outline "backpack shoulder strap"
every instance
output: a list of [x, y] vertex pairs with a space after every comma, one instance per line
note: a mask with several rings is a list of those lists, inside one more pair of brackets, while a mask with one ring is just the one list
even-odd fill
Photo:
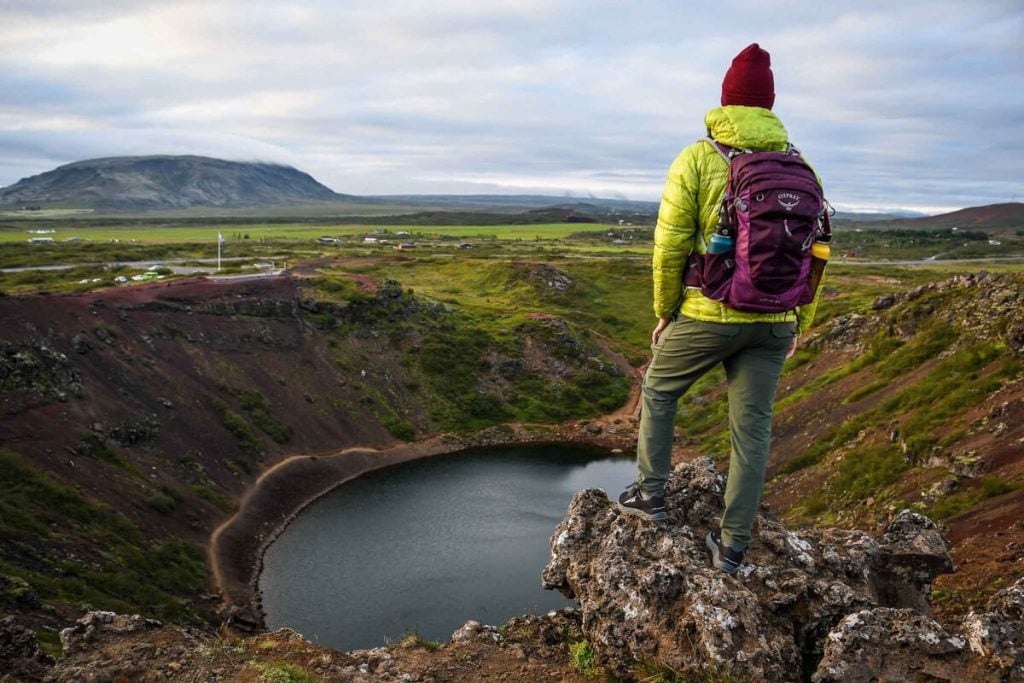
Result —
[[731, 164], [731, 160], [735, 149], [729, 146], [719, 142], [709, 136], [707, 136], [698, 141], [703, 141], [709, 143], [721, 157], [725, 160], [727, 164]]

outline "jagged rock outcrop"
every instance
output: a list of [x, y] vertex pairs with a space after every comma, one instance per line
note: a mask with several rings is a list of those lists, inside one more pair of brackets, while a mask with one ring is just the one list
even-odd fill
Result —
[[26, 680], [40, 680], [53, 663], [53, 659], [42, 652], [36, 634], [29, 629], [17, 623], [12, 615], [0, 620], [0, 682]]
[[[978, 647], [964, 647], [970, 636], [947, 633], [926, 615], [932, 582], [936, 575], [953, 570], [946, 542], [931, 519], [909, 511], [900, 512], [878, 540], [861, 531], [811, 530], [795, 534], [762, 510], [755, 526], [755, 541], [740, 572], [733, 578], [710, 566], [703, 536], [721, 514], [725, 479], [708, 459], [680, 465], [671, 475], [666, 492], [669, 517], [665, 524], [651, 524], [621, 514], [601, 490], [586, 490], [575, 495], [565, 520], [557, 526], [551, 541], [552, 558], [542, 575], [543, 584], [580, 603], [583, 630], [601, 664], [626, 677], [640, 664], [653, 662], [676, 671], [728, 671], [754, 680], [799, 681], [813, 674], [823, 681], [840, 680], [828, 671], [842, 671], [843, 680], [914, 680], [913, 669], [941, 661], [950, 670], [986, 672], [1007, 671], [1018, 662], [1021, 633], [1017, 592], [992, 605], [993, 611], [975, 619], [977, 633], [995, 634], [996, 645], [980, 640]], [[846, 643], [877, 650], [877, 656], [865, 654], [845, 669], [836, 668], [852, 654]]]
[[145, 619], [139, 615], [121, 615], [107, 611], [90, 611], [73, 625], [61, 631], [60, 636], [63, 653], [68, 655], [89, 649], [94, 641], [101, 637], [105, 633], [125, 634], [134, 632], [147, 628], [155, 628], [161, 626], [160, 622], [149, 619]]
[[[872, 335], [883, 331], [889, 336], [908, 340], [919, 322], [935, 319], [961, 332], [965, 338], [1001, 338], [1013, 353], [1024, 351], [1024, 326], [1018, 313], [1024, 302], [1024, 280], [1013, 274], [991, 274], [984, 271], [977, 274], [958, 275], [942, 282], [923, 284], [906, 292], [881, 295], [870, 307], [881, 314], [871, 315], [850, 313], [831, 319], [805, 341], [805, 346], [822, 351], [842, 349], [861, 351]], [[968, 299], [959, 298], [964, 293], [970, 294]]]

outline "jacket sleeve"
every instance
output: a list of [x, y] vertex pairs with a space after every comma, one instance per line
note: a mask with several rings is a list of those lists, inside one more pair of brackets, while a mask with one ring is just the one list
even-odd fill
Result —
[[683, 150], [670, 167], [660, 207], [654, 235], [653, 267], [654, 311], [658, 318], [669, 318], [681, 304], [683, 290], [682, 279], [685, 263], [692, 249], [694, 233], [698, 225], [698, 205], [697, 192], [699, 176], [695, 145]]
[[823, 288], [823, 284], [825, 280], [825, 274], [823, 273], [813, 300], [809, 303], [796, 308], [796, 313], [798, 325], [798, 334], [802, 335], [812, 326]]

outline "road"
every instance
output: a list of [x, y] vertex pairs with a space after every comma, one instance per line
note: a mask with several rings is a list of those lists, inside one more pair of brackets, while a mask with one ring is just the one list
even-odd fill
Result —
[[[211, 269], [198, 266], [176, 265], [184, 260], [189, 262], [216, 265], [217, 258], [199, 259], [180, 259], [135, 261], [119, 261], [103, 263], [84, 263], [53, 265], [40, 265], [0, 269], [1, 273], [15, 273], [35, 270], [48, 271], [68, 270], [73, 268], [102, 266], [117, 267], [126, 267], [138, 269], [146, 269], [152, 266], [165, 266], [177, 274], [188, 275], [198, 272], [206, 272]], [[240, 257], [222, 258], [220, 262], [225, 263], [246, 261], [251, 262], [266, 262], [283, 261], [287, 256], [278, 255], [265, 257]]]

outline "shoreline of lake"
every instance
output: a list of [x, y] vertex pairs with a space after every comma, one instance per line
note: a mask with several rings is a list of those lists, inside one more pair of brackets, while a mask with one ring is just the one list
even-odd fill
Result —
[[240, 628], [253, 631], [265, 631], [265, 618], [258, 584], [266, 549], [304, 509], [339, 486], [369, 472], [424, 458], [484, 448], [559, 445], [592, 448], [631, 457], [635, 441], [633, 430], [602, 428], [596, 433], [586, 428], [599, 421], [583, 421], [575, 424], [541, 428], [519, 425], [502, 425], [467, 436], [441, 435], [383, 450], [352, 448], [326, 455], [298, 455], [287, 458], [262, 474], [242, 500], [236, 513], [212, 532], [208, 545], [208, 557], [214, 583], [222, 598], [222, 613]]

